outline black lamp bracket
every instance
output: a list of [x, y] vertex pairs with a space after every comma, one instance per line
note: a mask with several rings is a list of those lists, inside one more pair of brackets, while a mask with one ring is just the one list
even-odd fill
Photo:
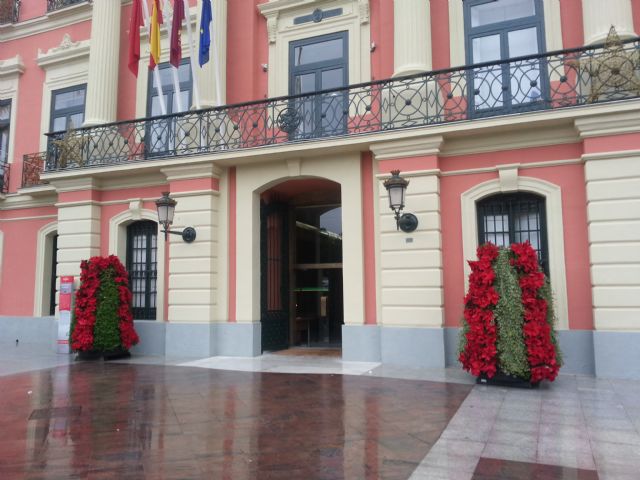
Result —
[[186, 243], [190, 243], [194, 241], [196, 237], [196, 230], [192, 227], [187, 227], [182, 231], [162, 230], [165, 235], [165, 242], [167, 239], [169, 234], [176, 235], [180, 235]]

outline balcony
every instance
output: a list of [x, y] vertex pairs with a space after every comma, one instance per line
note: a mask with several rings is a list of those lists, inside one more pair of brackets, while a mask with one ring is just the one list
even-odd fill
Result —
[[17, 23], [19, 19], [20, 4], [20, 0], [0, 0], [0, 25], [3, 25], [13, 23]]
[[[640, 97], [640, 37], [628, 41], [512, 59], [368, 83], [303, 95], [284, 97], [164, 116], [127, 121], [48, 134], [49, 148], [44, 160], [40, 154], [31, 158], [44, 163], [44, 172], [65, 171], [192, 155], [209, 154], [342, 137], [476, 120], [485, 118], [585, 106]], [[35, 175], [31, 170], [26, 176], [29, 184], [35, 183]]]
[[89, 0], [47, 0], [47, 13], [55, 11], [74, 5], [87, 2]]

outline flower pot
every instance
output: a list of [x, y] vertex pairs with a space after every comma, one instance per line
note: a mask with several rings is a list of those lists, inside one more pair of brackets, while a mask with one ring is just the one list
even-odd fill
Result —
[[533, 382], [509, 375], [498, 370], [493, 377], [489, 378], [484, 373], [477, 377], [476, 382], [477, 384], [497, 386], [502, 386], [516, 388], [521, 388], [530, 389], [539, 387], [539, 382]]
[[103, 359], [106, 361], [120, 359], [125, 358], [129, 358], [131, 355], [129, 351], [124, 349], [118, 349], [106, 352], [94, 351], [77, 351], [77, 359], [85, 361], [93, 361]]

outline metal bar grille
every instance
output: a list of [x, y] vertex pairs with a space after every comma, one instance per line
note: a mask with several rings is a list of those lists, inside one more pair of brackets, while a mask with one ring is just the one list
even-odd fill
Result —
[[55, 11], [63, 8], [81, 3], [85, 3], [90, 0], [47, 0], [47, 12]]
[[133, 295], [132, 304], [132, 311], [135, 319], [156, 319], [157, 283], [157, 224], [150, 221], [140, 221], [127, 226], [127, 264], [130, 280], [130, 287]]
[[520, 243], [528, 240], [538, 255], [538, 259], [544, 271], [548, 274], [548, 254], [546, 232], [546, 215], [544, 198], [531, 194], [499, 194], [480, 201], [477, 205], [479, 242], [481, 244], [489, 242], [502, 247], [507, 247], [512, 243]]

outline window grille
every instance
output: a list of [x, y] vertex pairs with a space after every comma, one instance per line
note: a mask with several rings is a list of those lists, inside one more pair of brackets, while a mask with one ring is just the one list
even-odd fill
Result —
[[130, 288], [133, 294], [132, 307], [132, 312], [135, 319], [149, 319], [154, 320], [156, 316], [157, 286], [157, 233], [158, 227], [156, 223], [151, 221], [140, 221], [131, 224], [127, 228], [127, 267], [129, 274]]

